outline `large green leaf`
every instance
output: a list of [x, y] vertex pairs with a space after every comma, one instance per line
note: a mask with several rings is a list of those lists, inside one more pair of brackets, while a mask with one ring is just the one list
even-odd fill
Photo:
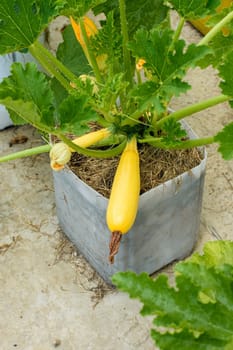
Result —
[[[157, 28], [152, 30], [149, 32], [144, 29], [141, 29], [136, 32], [134, 39], [129, 45], [133, 55], [136, 58], [143, 58], [145, 61], [144, 67], [152, 82], [147, 82], [138, 87], [136, 87], [133, 93], [135, 98], [137, 91], [138, 93], [138, 100], [141, 100], [141, 104], [145, 105], [146, 95], [148, 97], [146, 90], [151, 89], [150, 94], [156, 96], [161, 102], [161, 104], [169, 102], [172, 96], [177, 96], [187, 91], [191, 85], [181, 80], [186, 74], [188, 68], [192, 68], [199, 65], [199, 60], [206, 56], [210, 50], [204, 46], [189, 45], [186, 49], [184, 40], [179, 40], [173, 44], [173, 34], [171, 30], [167, 29], [162, 30]], [[145, 98], [143, 101], [142, 98], [145, 94]]]
[[69, 26], [71, 25], [67, 26], [63, 33], [63, 41], [58, 47], [58, 49], [56, 53], [58, 59], [68, 68], [75, 74], [78, 76], [82, 74], [88, 74], [90, 73], [92, 69], [89, 64], [83, 52], [83, 50], [76, 38], [73, 30], [71, 26]]
[[[36, 64], [32, 63], [28, 63], [24, 66], [20, 63], [14, 63], [11, 68], [11, 75], [3, 80], [0, 85], [0, 103], [4, 105], [15, 113], [21, 118], [35, 126], [42, 127], [46, 129], [55, 127], [55, 123], [53, 117], [53, 96], [48, 79], [43, 73], [38, 71]], [[32, 111], [30, 116], [30, 107]]]
[[208, 15], [214, 14], [216, 12], [216, 8], [220, 5], [220, 0], [195, 0], [191, 1], [183, 0], [169, 0], [169, 2], [174, 8], [183, 18], [188, 19], [193, 19], [198, 18], [205, 17]]
[[[134, 1], [130, 0], [126, 0], [126, 14], [128, 25], [130, 38], [138, 28], [142, 27], [150, 29], [157, 25], [161, 24], [167, 17], [168, 7], [164, 5], [164, 0], [140, 0]], [[119, 0], [107, 0], [101, 5], [93, 9], [96, 14], [100, 13], [104, 13], [107, 15], [110, 11], [114, 10], [115, 21], [120, 31], [119, 8]]]
[[96, 113], [88, 104], [88, 97], [84, 96], [76, 97], [71, 95], [66, 98], [62, 102], [59, 107], [59, 128], [62, 132], [66, 132], [78, 135], [84, 134], [85, 132], [89, 131], [88, 123], [98, 120], [98, 116]]
[[44, 30], [51, 20], [59, 14], [59, 10], [63, 3], [63, 0], [1, 0], [0, 5], [0, 54], [12, 52], [27, 48], [35, 41], [43, 30]]
[[172, 40], [173, 36], [173, 32], [168, 29], [162, 30], [158, 28], [149, 32], [143, 29], [138, 30], [135, 35], [134, 39], [130, 44], [130, 48], [132, 51], [134, 57], [139, 58], [143, 58], [146, 62], [144, 66], [150, 71], [160, 84], [168, 80], [171, 81], [176, 78], [181, 78], [185, 75], [188, 68], [193, 68], [198, 65], [199, 60], [207, 55], [210, 51], [206, 46], [199, 46], [192, 44], [185, 48], [185, 43], [183, 40], [179, 40], [173, 44]]
[[232, 350], [233, 342], [233, 291], [232, 287], [233, 283], [233, 242], [229, 241], [208, 242], [204, 250], [204, 254], [194, 254], [191, 258], [179, 263], [175, 267], [175, 284], [169, 285], [167, 276], [163, 274], [160, 275], [154, 280], [145, 273], [138, 275], [132, 272], [123, 272], [115, 274], [112, 279], [113, 283], [120, 289], [129, 293], [130, 297], [139, 299], [143, 305], [141, 312], [144, 315], [151, 315], [155, 316], [153, 323], [155, 326], [151, 334], [157, 345], [162, 350], [218, 350]]

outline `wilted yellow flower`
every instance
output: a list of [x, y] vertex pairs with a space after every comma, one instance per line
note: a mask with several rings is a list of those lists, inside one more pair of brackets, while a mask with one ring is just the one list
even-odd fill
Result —
[[69, 146], [62, 142], [61, 142], [54, 144], [50, 151], [49, 156], [50, 154], [50, 164], [53, 170], [58, 171], [63, 169], [65, 164], [69, 162], [71, 157], [71, 151], [69, 147]]

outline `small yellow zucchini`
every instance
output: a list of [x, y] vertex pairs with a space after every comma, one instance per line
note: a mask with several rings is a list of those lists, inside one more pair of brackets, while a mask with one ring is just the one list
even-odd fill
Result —
[[86, 148], [97, 143], [98, 142], [109, 136], [110, 136], [111, 132], [107, 128], [104, 128], [85, 134], [77, 138], [72, 140], [72, 142], [79, 146], [83, 148]]

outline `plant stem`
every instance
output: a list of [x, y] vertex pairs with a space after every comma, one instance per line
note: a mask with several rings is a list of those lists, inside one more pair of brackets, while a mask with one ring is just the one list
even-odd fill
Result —
[[136, 70], [137, 81], [138, 85], [142, 84], [142, 80], [141, 73], [139, 70]]
[[63, 135], [60, 134], [57, 136], [71, 148], [78, 153], [87, 156], [97, 158], [110, 158], [120, 154], [123, 150], [126, 144], [126, 138], [118, 145], [113, 148], [111, 148], [106, 150], [102, 150], [88, 149], [80, 147], [72, 142], [70, 139]]
[[233, 19], [233, 11], [232, 11], [229, 13], [217, 24], [208, 32], [198, 44], [199, 45], [207, 45], [220, 30], [229, 22]]
[[174, 47], [174, 45], [177, 41], [179, 38], [183, 27], [185, 22], [185, 19], [182, 17], [180, 17], [179, 22], [174, 33], [173, 39], [170, 47], [169, 51], [172, 51]]
[[37, 40], [34, 44], [37, 50], [41, 52], [43, 55], [43, 56], [47, 58], [53, 66], [58, 68], [62, 75], [70, 82], [72, 82], [76, 80], [77, 79], [76, 75], [71, 72], [66, 66], [65, 67], [61, 61], [60, 61], [47, 49], [38, 41]]
[[[87, 58], [89, 61], [90, 65], [91, 65], [96, 78], [97, 82], [101, 83], [102, 82], [102, 78], [100, 72], [96, 59], [96, 58], [90, 46], [89, 38], [88, 37], [86, 31], [85, 26], [83, 22], [83, 18], [80, 18], [80, 26], [82, 34], [83, 39], [86, 47], [87, 53]], [[85, 51], [84, 52], [85, 54]]]
[[129, 83], [129, 86], [132, 86], [131, 67], [131, 62], [130, 53], [127, 46], [128, 46], [129, 39], [127, 22], [125, 0], [119, 0], [120, 17], [121, 29], [122, 36], [123, 40], [123, 56], [124, 66], [126, 78]]
[[13, 160], [30, 156], [38, 154], [45, 153], [49, 152], [51, 148], [51, 145], [47, 144], [45, 145], [36, 147], [17, 152], [1, 157], [0, 158], [0, 163], [2, 162], [6, 162], [12, 160]]
[[61, 73], [53, 63], [49, 60], [48, 61], [48, 57], [44, 55], [43, 54], [40, 50], [38, 50], [35, 44], [34, 42], [34, 44], [30, 46], [29, 50], [30, 52], [33, 56], [42, 66], [50, 75], [55, 77], [66, 90], [71, 90], [71, 87], [69, 82]]
[[208, 137], [202, 138], [201, 138], [184, 141], [182, 143], [174, 145], [174, 146], [170, 144], [168, 145], [164, 144], [166, 143], [161, 142], [161, 138], [158, 139], [158, 138], [149, 137], [144, 139], [138, 140], [139, 143], [148, 143], [155, 147], [161, 148], [164, 149], [184, 149], [197, 147], [204, 146], [208, 144], [211, 144], [215, 142], [215, 140], [213, 136]]
[[200, 111], [208, 108], [223, 102], [230, 100], [230, 96], [222, 95], [221, 93], [221, 95], [202, 101], [172, 113], [169, 115], [159, 120], [156, 125], [157, 128], [162, 126], [164, 123], [170, 119], [176, 120], [177, 121], [183, 119], [183, 118], [191, 115]]

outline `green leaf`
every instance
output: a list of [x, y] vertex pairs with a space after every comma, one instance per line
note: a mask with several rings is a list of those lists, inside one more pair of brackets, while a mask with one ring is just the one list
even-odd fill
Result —
[[194, 19], [206, 17], [207, 15], [211, 15], [215, 13], [216, 9], [219, 5], [220, 4], [220, 0], [197, 0], [193, 1], [181, 0], [169, 0], [169, 2], [173, 7], [180, 15], [182, 17], [186, 19]]
[[202, 264], [207, 265], [205, 266], [211, 267], [220, 266], [225, 264], [233, 266], [233, 256], [232, 252], [233, 248], [233, 242], [226, 241], [222, 241], [214, 242], [210, 242], [204, 246], [203, 252], [205, 252], [202, 254], [196, 253], [191, 256], [187, 261], [189, 261], [193, 263]]
[[124, 78], [124, 74], [120, 73], [118, 73], [113, 76], [113, 77], [109, 75], [104, 85], [98, 92], [96, 104], [100, 110], [104, 111], [107, 113], [111, 113], [113, 110], [116, 111], [116, 106], [117, 100], [120, 94], [125, 92], [125, 90], [128, 85]]
[[98, 115], [92, 109], [88, 104], [88, 98], [85, 96], [76, 97], [71, 95], [69, 96], [60, 104], [58, 112], [59, 114], [59, 128], [62, 132], [66, 132], [71, 133], [77, 135], [81, 135], [89, 130], [88, 123], [94, 121], [98, 120]]
[[[55, 124], [53, 116], [53, 96], [48, 79], [43, 73], [38, 71], [35, 63], [28, 63], [24, 66], [20, 63], [14, 63], [11, 68], [11, 75], [3, 80], [0, 85], [0, 97], [1, 103], [18, 115], [19, 117], [32, 124], [40, 128], [44, 125], [46, 129], [55, 127]], [[29, 109], [31, 105], [32, 113], [30, 117]], [[25, 102], [26, 106], [23, 106]]]
[[154, 280], [145, 273], [138, 275], [130, 271], [117, 273], [112, 278], [113, 283], [120, 289], [127, 292], [133, 298], [137, 298], [142, 302], [143, 306], [141, 311], [142, 315], [151, 315], [155, 317], [153, 323], [155, 327], [151, 332], [151, 336], [162, 350], [168, 350], [172, 349], [176, 350], [214, 350], [221, 349], [228, 350], [232, 349], [233, 341], [233, 291], [232, 287], [233, 283], [233, 242], [229, 241], [219, 241], [215, 242], [210, 242], [205, 245], [203, 254], [195, 254], [185, 261], [176, 264], [175, 269], [175, 282], [170, 286], [166, 275], [161, 274]]
[[14, 125], [23, 125], [27, 124], [26, 120], [25, 120], [21, 118], [20, 117], [17, 113], [13, 112], [13, 110], [8, 109], [8, 112], [12, 121]]
[[[233, 52], [229, 52], [225, 58], [224, 56], [224, 61], [221, 65], [221, 62], [218, 68], [220, 78], [222, 78], [222, 80], [220, 83], [220, 87], [222, 90], [223, 94], [233, 97], [233, 69], [232, 64], [233, 56]], [[233, 106], [232, 102], [231, 105]]]
[[144, 66], [160, 84], [168, 80], [171, 82], [177, 78], [181, 78], [185, 75], [188, 68], [193, 68], [197, 66], [200, 59], [206, 56], [210, 52], [209, 48], [192, 44], [185, 48], [185, 43], [183, 40], [179, 40], [173, 45], [173, 33], [170, 29], [163, 30], [156, 28], [148, 33], [148, 32], [143, 29], [137, 31], [133, 41], [130, 45], [130, 50], [131, 48], [134, 57], [139, 58], [143, 58], [146, 62]]
[[222, 265], [220, 269], [215, 267], [209, 267], [207, 268], [205, 264], [201, 263], [193, 262], [189, 259], [186, 263], [176, 264], [176, 272], [183, 274], [189, 279], [191, 283], [200, 289], [198, 295], [200, 300], [204, 303], [214, 303], [219, 302], [227, 308], [233, 311], [233, 306], [231, 303], [233, 299], [232, 281], [233, 279], [233, 266], [229, 265]]
[[26, 102], [22, 100], [18, 99], [19, 100], [15, 100], [10, 97], [3, 99], [0, 98], [0, 104], [4, 104], [7, 109], [12, 111], [25, 121], [26, 123], [30, 123], [33, 126], [44, 132], [51, 133], [54, 129], [41, 122], [41, 116], [40, 111], [38, 111], [37, 107], [34, 103], [30, 102]]
[[[138, 30], [135, 35], [133, 40], [129, 45], [133, 55], [136, 58], [142, 58], [146, 61], [143, 67], [144, 67], [146, 75], [153, 81], [155, 89], [153, 94], [157, 96], [161, 102], [161, 104], [168, 103], [173, 96], [178, 96], [182, 93], [185, 93], [191, 86], [187, 83], [182, 81], [182, 79], [186, 74], [187, 68], [192, 68], [198, 65], [199, 60], [207, 55], [210, 50], [206, 47], [192, 44], [185, 48], [185, 42], [182, 40], [177, 41], [173, 47], [173, 33], [170, 29], [163, 30], [157, 28], [149, 32], [143, 29]], [[145, 91], [144, 87], [139, 87], [138, 91], [143, 90]], [[152, 86], [151, 82], [145, 84]]]
[[229, 33], [229, 35], [225, 36], [220, 32], [214, 37], [208, 45], [211, 49], [212, 51], [207, 57], [202, 60], [201, 61], [201, 67], [204, 68], [210, 66], [212, 63], [213, 67], [217, 67], [224, 63], [225, 60], [228, 54], [233, 51], [233, 33]]
[[163, 136], [161, 141], [167, 145], [169, 145], [174, 146], [182, 143], [184, 138], [187, 137], [187, 132], [182, 128], [181, 124], [173, 119], [168, 119], [162, 126], [162, 131], [166, 134]]
[[140, 0], [134, 1], [130, 0], [126, 0], [126, 4], [127, 18], [129, 24], [130, 30], [130, 34], [133, 35], [138, 28], [142, 27], [150, 29], [157, 25], [161, 24], [167, 17], [168, 7], [164, 5], [164, 0]]
[[76, 38], [73, 30], [71, 26], [72, 25], [68, 25], [63, 32], [63, 41], [58, 47], [56, 54], [57, 58], [69, 69], [75, 74], [78, 76], [82, 74], [89, 74], [92, 70], [83, 52], [83, 50]]
[[[137, 29], [141, 27], [145, 28], [150, 29], [157, 25], [161, 24], [167, 17], [168, 7], [164, 5], [164, 0], [139, 0], [135, 1], [129, 0], [125, 0], [126, 8], [126, 15], [128, 24], [129, 32], [129, 36], [132, 37]], [[98, 6], [94, 9], [95, 14], [105, 13], [106, 16], [110, 11], [114, 11], [114, 18], [116, 25], [119, 29], [119, 33], [120, 31], [119, 8], [118, 0], [106, 0], [102, 5]]]
[[160, 85], [154, 81], [149, 80], [141, 84], [135, 86], [130, 92], [130, 96], [132, 100], [131, 104], [134, 104], [136, 109], [141, 111], [142, 115], [145, 111], [149, 111], [151, 112], [156, 111], [157, 114], [161, 114], [166, 110], [167, 106], [168, 97], [164, 98], [160, 92]]
[[42, 31], [48, 26], [49, 22], [59, 14], [59, 10], [64, 0], [10, 0], [1, 0], [0, 5], [0, 54], [12, 52], [28, 48], [39, 36]]
[[222, 156], [225, 160], [229, 160], [233, 159], [233, 123], [230, 123], [223, 128], [223, 130], [218, 133], [214, 138], [214, 140], [220, 144], [218, 150], [222, 155]]
[[[131, 298], [139, 298], [143, 305], [141, 312], [144, 315], [149, 315], [162, 310], [163, 301], [166, 302], [165, 298], [163, 298], [163, 291], [167, 292], [168, 286], [168, 281], [167, 276], [161, 275], [156, 281], [150, 278], [147, 273], [142, 273], [138, 275], [130, 271], [123, 272], [115, 273], [112, 277], [112, 281], [117, 287], [119, 289], [123, 291], [128, 292]], [[155, 296], [154, 289], [155, 289], [159, 292]], [[172, 288], [171, 290], [172, 294], [173, 292]]]
[[159, 347], [164, 350], [208, 350], [226, 350], [226, 341], [222, 340], [217, 340], [210, 337], [204, 334], [197, 337], [191, 332], [184, 330], [178, 333], [172, 333], [174, 334], [166, 333], [161, 338], [161, 334], [155, 330], [152, 330], [151, 335], [154, 340]]
[[65, 5], [61, 12], [62, 15], [67, 16], [79, 17], [79, 18], [83, 16], [90, 10], [94, 7], [105, 2], [107, 0], [85, 0], [79, 1], [81, 0], [66, 0]]

